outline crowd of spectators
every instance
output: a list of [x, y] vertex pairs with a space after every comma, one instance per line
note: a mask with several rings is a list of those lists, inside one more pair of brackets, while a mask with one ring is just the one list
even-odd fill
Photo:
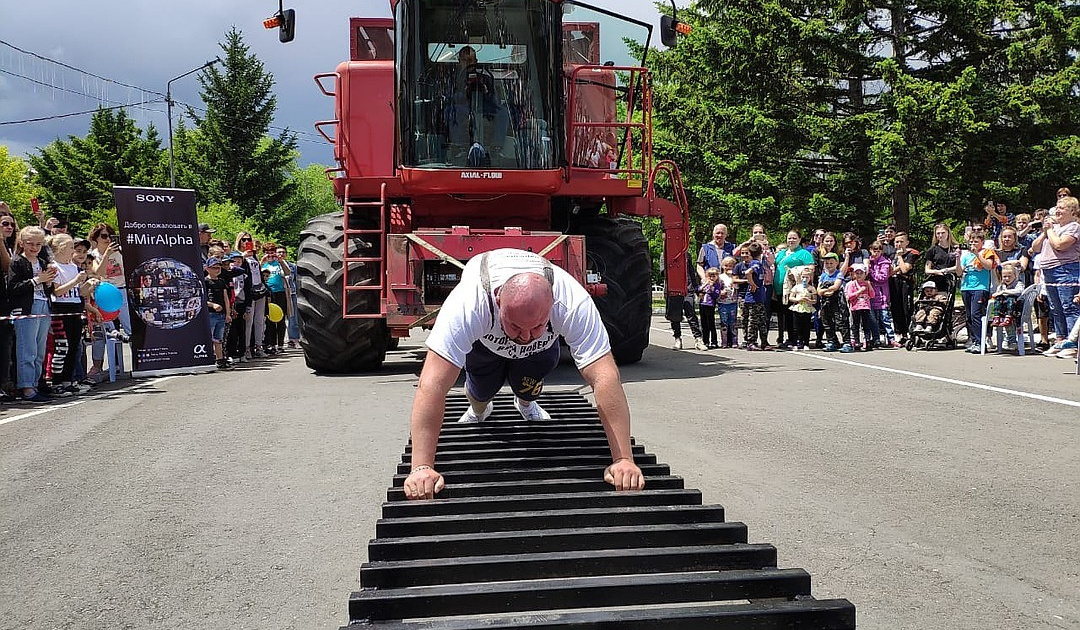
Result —
[[[826, 352], [867, 352], [877, 349], [951, 347], [958, 336], [946, 328], [950, 320], [966, 324], [966, 352], [1013, 352], [1024, 339], [1018, 333], [1025, 321], [1039, 328], [1034, 347], [1048, 357], [1077, 358], [1080, 306], [1080, 206], [1067, 188], [1061, 188], [1054, 206], [1027, 214], [1010, 214], [1004, 204], [988, 202], [984, 218], [956, 230], [944, 223], [934, 226], [931, 243], [923, 252], [911, 246], [914, 238], [890, 225], [869, 240], [851, 231], [838, 234], [819, 228], [806, 238], [797, 230], [788, 231], [782, 243], [770, 244], [765, 226], [755, 224], [748, 239], [738, 244], [728, 241], [728, 227], [715, 225], [712, 240], [703, 244], [691, 265], [689, 296], [680, 309], [668, 310], [677, 349], [683, 349], [682, 322], [687, 321], [697, 349], [740, 348], [750, 351], [820, 349]], [[995, 345], [990, 332], [1002, 328], [1001, 343]], [[776, 333], [775, 344], [769, 340], [772, 329]]]
[[[129, 293], [121, 245], [115, 228], [102, 222], [93, 227], [85, 239], [68, 234], [68, 224], [61, 218], [39, 216], [39, 224], [21, 227], [7, 205], [0, 201], [0, 339], [0, 402], [42, 403], [87, 393], [106, 379], [105, 360], [108, 341], [128, 342], [132, 331], [128, 305]], [[234, 243], [214, 239], [215, 229], [204, 223], [199, 225], [200, 249], [216, 368], [229, 370], [236, 364], [280, 354], [297, 347], [300, 339], [296, 305], [296, 266], [287, 260], [287, 248], [270, 243], [261, 243], [246, 232], [241, 232]], [[118, 311], [102, 312], [94, 297], [100, 284], [116, 286], [123, 301]]]

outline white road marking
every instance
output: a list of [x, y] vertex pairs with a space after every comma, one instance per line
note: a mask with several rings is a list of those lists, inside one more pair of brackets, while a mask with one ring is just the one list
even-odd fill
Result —
[[[1080, 408], [1080, 401], [1059, 398], [1038, 394], [938, 376], [876, 365], [861, 363], [849, 360], [823, 356], [811, 353], [776, 353], [780, 354], [792, 354], [798, 356], [881, 371], [971, 388], [1046, 402], [1073, 407]], [[670, 330], [651, 327], [652, 330], [670, 334]], [[657, 343], [652, 345], [663, 347], [668, 347]]]
[[1080, 401], [1059, 398], [1038, 394], [944, 377], [870, 364], [865, 364], [849, 360], [823, 356], [809, 353], [795, 353], [796, 355], [819, 360], [844, 364], [913, 377], [1003, 394], [1080, 408]]
[[56, 404], [49, 404], [39, 409], [14, 416], [10, 418], [0, 419], [0, 425], [16, 421], [33, 417], [58, 410], [72, 407], [107, 396], [116, 394], [129, 392], [161, 383], [176, 378], [182, 375], [172, 375], [151, 380], [117, 390], [104, 391], [98, 394], [91, 396], [82, 396], [67, 402]]

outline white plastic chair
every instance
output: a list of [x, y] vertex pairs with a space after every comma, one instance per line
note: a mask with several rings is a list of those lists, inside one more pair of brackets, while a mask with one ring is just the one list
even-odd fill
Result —
[[[1019, 356], [1025, 356], [1024, 328], [1026, 323], [1027, 335], [1027, 342], [1034, 351], [1035, 346], [1034, 337], [1034, 325], [1032, 321], [1034, 302], [1041, 288], [1037, 283], [1025, 288], [1020, 297], [1022, 304], [1020, 321], [1016, 324], [1017, 342], [1017, 351]], [[1006, 327], [997, 327], [993, 329], [996, 335], [995, 341], [999, 349], [1005, 338]], [[982, 330], [986, 332], [989, 321], [993, 316], [992, 301], [982, 319]], [[985, 355], [989, 334], [982, 334], [980, 354]]]

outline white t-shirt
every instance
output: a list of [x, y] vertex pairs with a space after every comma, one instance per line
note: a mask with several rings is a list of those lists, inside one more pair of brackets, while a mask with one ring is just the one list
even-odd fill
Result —
[[598, 310], [585, 288], [564, 270], [553, 266], [553, 289], [554, 299], [548, 331], [538, 339], [523, 346], [512, 341], [502, 329], [493, 293], [514, 275], [527, 272], [544, 276], [545, 260], [537, 254], [515, 249], [498, 249], [486, 254], [492, 295], [485, 294], [481, 274], [481, 256], [476, 256], [467, 263], [459, 283], [446, 299], [426, 343], [429, 348], [459, 368], [465, 367], [465, 358], [477, 340], [496, 355], [512, 359], [526, 357], [543, 351], [558, 343], [559, 335], [566, 339], [577, 367], [582, 369], [610, 352], [610, 342]]
[[[79, 266], [74, 263], [65, 263], [55, 262], [57, 269], [57, 274], [54, 282], [54, 286], [60, 286], [69, 282], [76, 278], [80, 272]], [[78, 284], [70, 289], [68, 293], [63, 296], [53, 295], [53, 302], [78, 304], [82, 302]]]

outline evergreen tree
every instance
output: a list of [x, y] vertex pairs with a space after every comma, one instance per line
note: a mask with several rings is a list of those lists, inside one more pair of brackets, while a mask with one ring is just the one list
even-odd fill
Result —
[[273, 93], [273, 77], [243, 41], [241, 33], [233, 27], [221, 45], [223, 52], [223, 70], [212, 65], [198, 75], [206, 110], [202, 116], [189, 107], [188, 114], [196, 123], [198, 134], [185, 135], [184, 161], [186, 171], [205, 188], [204, 199], [216, 201], [229, 200], [237, 204], [243, 217], [252, 219], [269, 232], [278, 222], [273, 216], [293, 192], [293, 184], [288, 176], [296, 157], [296, 135], [285, 129], [274, 138], [268, 136], [276, 107], [276, 97]]
[[144, 133], [122, 109], [99, 109], [92, 117], [88, 134], [85, 138], [70, 136], [68, 141], [57, 139], [28, 158], [36, 174], [36, 182], [43, 186], [42, 199], [51, 212], [65, 214], [75, 224], [85, 221], [96, 208], [113, 206], [113, 186], [151, 186], [164, 184], [161, 142], [153, 125]]

